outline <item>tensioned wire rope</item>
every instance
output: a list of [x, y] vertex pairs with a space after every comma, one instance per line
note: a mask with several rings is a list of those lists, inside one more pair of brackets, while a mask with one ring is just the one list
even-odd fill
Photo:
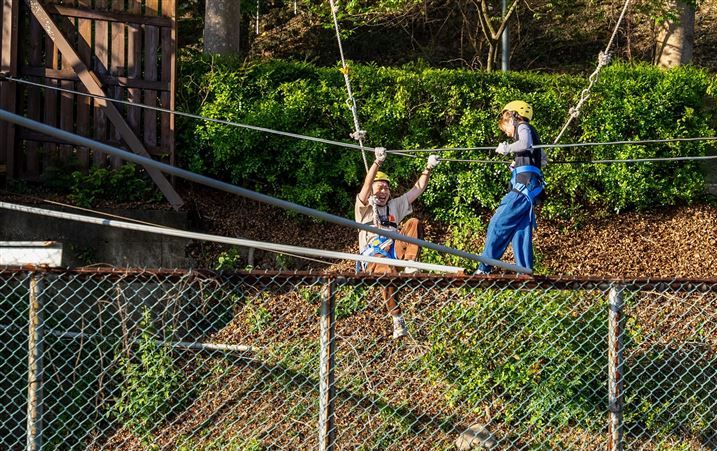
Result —
[[[358, 150], [362, 150], [359, 145], [304, 135], [214, 118], [132, 102], [44, 84], [6, 75], [5, 79], [20, 83], [47, 89], [99, 99], [125, 105], [216, 123], [299, 139], [313, 141]], [[564, 144], [554, 144], [536, 145], [535, 148], [570, 148], [596, 146], [621, 145], [640, 145], [662, 143], [699, 141], [715, 141], [717, 137], [693, 137], [691, 138], [678, 138], [618, 141], [604, 142], [588, 142]], [[717, 158], [717, 156], [687, 156], [683, 157], [660, 157], [653, 159], [622, 159], [600, 160], [559, 161], [551, 162], [551, 164], [575, 164], [635, 162], [652, 161], [675, 161], [695, 159], [708, 159]], [[388, 153], [409, 157], [418, 158], [414, 153], [420, 153], [424, 152], [439, 153], [451, 151], [494, 150], [493, 146], [478, 146], [476, 147], [458, 147], [387, 150]], [[492, 164], [506, 164], [507, 162], [499, 160], [461, 159], [453, 159], [445, 158], [440, 161], [455, 162], [468, 162]], [[367, 150], [376, 150], [370, 147], [363, 147]]]
[[[108, 97], [56, 86], [48, 85], [8, 75], [0, 75], [0, 81], [6, 80], [37, 87], [91, 98], [143, 109], [209, 122], [271, 134], [279, 135], [296, 139], [311, 141], [358, 150], [363, 149], [360, 145], [283, 131], [264, 127], [246, 124], [228, 120], [213, 118], [205, 116], [159, 107]], [[364, 147], [373, 152], [374, 148]], [[396, 153], [396, 151], [390, 151]]]
[[[106, 101], [110, 102], [203, 121], [298, 139], [310, 141], [357, 150], [362, 150], [360, 145], [294, 133], [220, 119], [123, 100], [35, 82], [21, 78], [0, 74], [0, 81], [6, 80], [37, 87]], [[536, 145], [535, 148], [571, 148], [597, 146], [628, 145], [639, 145], [680, 142], [715, 141], [717, 137], [690, 137], [680, 138], [614, 141], [608, 142], [583, 142], [577, 143]], [[683, 157], [663, 157], [636, 159], [582, 160], [570, 161], [551, 161], [551, 164], [592, 164], [633, 163], [655, 161], [681, 161], [713, 159], [717, 156], [685, 156]], [[478, 146], [474, 147], [456, 147], [405, 149], [386, 149], [387, 153], [413, 158], [421, 158], [416, 153], [440, 153], [452, 151], [495, 150], [495, 146]], [[482, 164], [508, 164], [509, 162], [502, 160], [476, 159], [462, 159], [440, 158], [445, 162], [477, 163]], [[363, 146], [363, 150], [375, 151], [373, 147]]]
[[463, 268], [453, 266], [439, 265], [403, 260], [364, 256], [364, 255], [308, 248], [264, 242], [192, 232], [166, 227], [159, 227], [82, 215], [43, 209], [0, 201], [0, 208], [13, 211], [91, 224], [168, 236], [214, 242], [258, 249], [289, 255], [311, 255], [342, 260], [351, 260], [371, 263], [386, 264], [403, 267], [410, 267], [424, 270], [457, 273], [462, 272]]
[[[128, 224], [132, 223], [157, 228], [171, 229], [171, 227], [124, 216], [110, 213], [99, 210], [91, 209], [65, 203], [23, 194], [11, 193], [5, 190], [0, 190], [2, 192], [38, 202], [46, 203], [48, 204], [102, 216], [122, 221]], [[297, 254], [295, 254], [268, 249], [261, 249], [266, 251], [314, 262], [327, 265], [331, 265], [334, 263]]]

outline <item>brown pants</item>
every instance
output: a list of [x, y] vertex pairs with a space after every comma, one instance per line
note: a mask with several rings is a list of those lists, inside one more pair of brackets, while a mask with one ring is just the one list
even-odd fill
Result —
[[[395, 253], [397, 258], [403, 260], [417, 260], [420, 254], [420, 246], [402, 241], [395, 241]], [[423, 236], [422, 225], [418, 219], [412, 218], [402, 223], [399, 232], [404, 235], [414, 238], [422, 239]], [[384, 301], [390, 314], [396, 315], [401, 314], [401, 310], [398, 304], [397, 296], [395, 287], [386, 287], [382, 291]], [[369, 263], [367, 267], [367, 272], [375, 274], [398, 274], [398, 269], [394, 266], [376, 263]]]

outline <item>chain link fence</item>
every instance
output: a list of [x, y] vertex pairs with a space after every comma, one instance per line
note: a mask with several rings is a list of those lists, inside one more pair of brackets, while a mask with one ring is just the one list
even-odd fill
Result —
[[[717, 449], [717, 282], [679, 281], [618, 281], [415, 275], [387, 277], [344, 275], [174, 272], [99, 270], [55, 271], [0, 270], [0, 449], [177, 449], [181, 450], [346, 449], [617, 449]], [[410, 335], [400, 340], [392, 340], [392, 323], [382, 302], [382, 287], [396, 286]]]

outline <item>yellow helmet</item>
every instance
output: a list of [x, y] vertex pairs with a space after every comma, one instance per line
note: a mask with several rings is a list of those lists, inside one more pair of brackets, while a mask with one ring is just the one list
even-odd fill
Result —
[[510, 102], [503, 107], [502, 111], [511, 111], [516, 113], [522, 117], [529, 120], [533, 120], [533, 110], [531, 106], [527, 102], [519, 100], [515, 100]]
[[375, 176], [373, 182], [384, 181], [390, 184], [391, 180], [389, 176], [385, 173], [380, 171], [378, 171]]

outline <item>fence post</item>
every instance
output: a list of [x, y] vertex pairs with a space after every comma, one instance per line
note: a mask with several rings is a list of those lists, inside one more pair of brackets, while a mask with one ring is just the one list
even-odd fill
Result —
[[319, 451], [332, 451], [334, 447], [334, 400], [335, 394], [334, 377], [335, 331], [334, 323], [335, 317], [335, 310], [334, 281], [328, 278], [322, 291], [321, 309], [320, 368], [319, 407]]
[[29, 301], [28, 362], [28, 391], [27, 414], [27, 451], [38, 451], [42, 449], [42, 415], [43, 393], [43, 364], [42, 360], [43, 350], [43, 319], [41, 298], [44, 285], [43, 275], [33, 275], [30, 280]]
[[609, 436], [608, 451], [623, 451], [623, 426], [622, 422], [623, 410], [623, 326], [623, 287], [617, 286], [610, 289], [609, 296], [608, 368], [609, 412]]

